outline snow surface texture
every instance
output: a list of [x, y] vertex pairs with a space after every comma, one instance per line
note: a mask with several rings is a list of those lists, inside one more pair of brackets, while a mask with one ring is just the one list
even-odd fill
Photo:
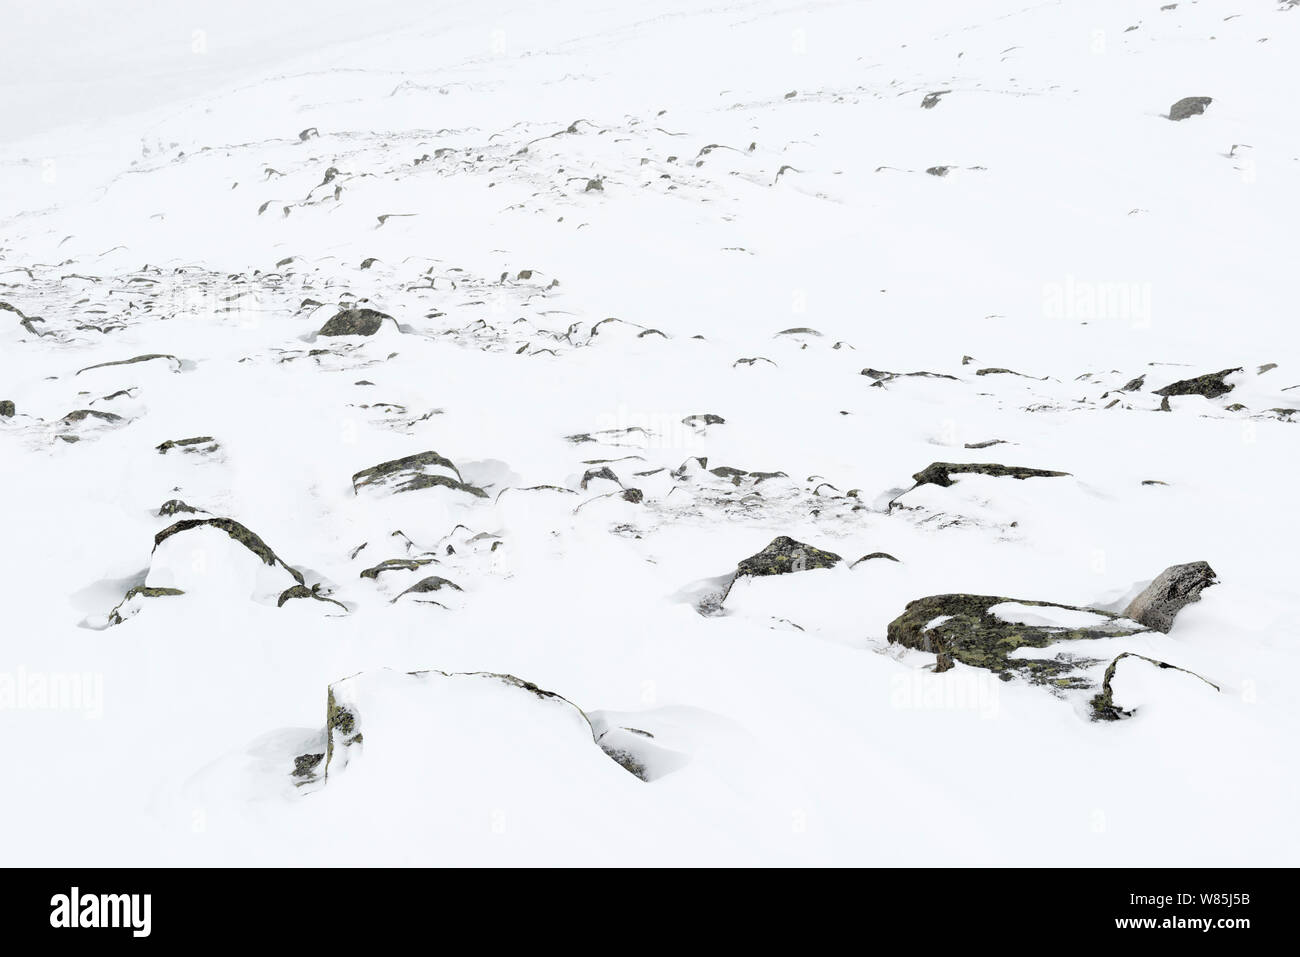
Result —
[[[0, 541], [4, 858], [10, 864], [1297, 864], [1299, 622], [1293, 569], [1300, 362], [1294, 325], [1300, 146], [1294, 103], [1300, 9], [1278, 0], [1153, 3], [882, 0], [818, 5], [558, 2], [64, 3], [8, 0], [0, 78]], [[910, 601], [945, 594], [986, 596], [988, 627], [1052, 640], [1011, 649], [994, 670], [923, 646], [957, 636], [970, 615], [924, 604], [917, 649], [887, 639]], [[1203, 560], [1218, 578], [1161, 634], [1116, 616], [1167, 566]]]

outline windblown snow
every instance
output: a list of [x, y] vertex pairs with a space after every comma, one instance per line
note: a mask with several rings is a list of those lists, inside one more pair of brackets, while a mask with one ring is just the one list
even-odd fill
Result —
[[1300, 154], [1294, 99], [1300, 16], [1295, 0], [731, 2], [716, 5], [483, 2], [7, 2], [0, 76], [0, 714], [5, 862], [28, 865], [972, 865], [1295, 865], [1300, 611], [1294, 574], [1300, 382], [1295, 290]]

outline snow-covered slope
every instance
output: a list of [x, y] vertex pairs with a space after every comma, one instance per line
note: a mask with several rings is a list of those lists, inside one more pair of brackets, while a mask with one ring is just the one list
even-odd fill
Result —
[[[94, 3], [64, 20], [25, 0], [4, 9], [13, 49], [0, 66], [0, 404], [0, 581], [4, 582], [0, 675], [7, 861], [30, 864], [1295, 864], [1300, 617], [1292, 561], [1300, 370], [1293, 277], [1300, 206], [1300, 129], [1291, 118], [1300, 13], [1295, 2], [931, 2], [640, 4], [482, 2]], [[1197, 562], [1190, 601], [1162, 626], [1132, 602], [1165, 568]], [[1184, 97], [1211, 97], [1199, 114], [1170, 118]]]

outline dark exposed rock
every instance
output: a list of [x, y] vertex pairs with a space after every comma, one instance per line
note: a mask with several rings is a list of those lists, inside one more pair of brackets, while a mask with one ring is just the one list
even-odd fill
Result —
[[1173, 121], [1180, 121], [1191, 116], [1202, 114], [1212, 102], [1212, 98], [1207, 96], [1193, 96], [1180, 99], [1171, 106], [1168, 118]]
[[359, 577], [378, 580], [379, 576], [389, 571], [415, 571], [434, 562], [433, 558], [400, 558], [386, 560], [373, 567], [363, 570]]
[[725, 418], [711, 413], [698, 414], [690, 415], [681, 420], [683, 424], [693, 427], [706, 426], [720, 424], [725, 424]]
[[209, 527], [218, 529], [246, 548], [265, 564], [272, 567], [279, 566], [288, 572], [300, 586], [305, 584], [303, 575], [298, 571], [281, 560], [261, 538], [239, 522], [226, 518], [212, 518], [210, 519], [189, 519], [178, 522], [159, 532], [155, 537], [155, 550], [170, 538], [198, 528]]
[[112, 413], [86, 409], [82, 409], [70, 413], [63, 417], [62, 422], [67, 425], [75, 424], [91, 418], [106, 422], [112, 423], [124, 421], [122, 416]]
[[1106, 669], [1101, 692], [1092, 698], [1091, 703], [1093, 720], [1118, 720], [1132, 716], [1133, 711], [1123, 709], [1116, 705], [1113, 699], [1112, 682], [1115, 676], [1118, 663], [1125, 658], [1146, 662], [1160, 669], [1170, 669], [1182, 672], [1198, 678], [1218, 691], [1219, 687], [1202, 676], [1183, 668], [1135, 653], [1125, 652], [1117, 656]]
[[869, 368], [865, 368], [859, 373], [879, 382], [886, 382], [899, 377], [914, 377], [937, 378], [958, 381], [956, 376], [925, 371], [920, 371], [905, 373], [899, 373]]
[[931, 109], [940, 102], [941, 97], [952, 91], [949, 90], [941, 90], [927, 93], [923, 98], [920, 106], [925, 109]]
[[14, 417], [16, 414], [16, 410], [15, 403], [11, 400], [0, 401], [0, 417]]
[[296, 599], [311, 599], [336, 605], [346, 611], [346, 606], [336, 600], [320, 594], [320, 584], [315, 584], [309, 588], [302, 584], [298, 584], [287, 589], [279, 596], [277, 607], [283, 607], [288, 601]]
[[161, 454], [165, 454], [174, 449], [178, 448], [186, 452], [210, 453], [216, 450], [219, 446], [215, 439], [210, 436], [200, 436], [177, 440], [167, 440], [155, 448]]
[[[429, 451], [387, 462], [358, 472], [352, 478], [354, 492], [358, 492], [362, 487], [391, 485], [395, 493], [438, 487], [443, 487], [467, 493], [476, 497], [487, 498], [487, 493], [479, 488], [464, 482], [456, 466], [448, 459], [433, 451]], [[425, 471], [430, 468], [440, 468], [453, 473], [448, 475]]]
[[314, 776], [315, 770], [325, 758], [325, 753], [309, 753], [294, 757], [295, 765], [292, 775], [296, 777], [309, 777]]
[[881, 552], [873, 552], [863, 556], [851, 563], [849, 567], [853, 568], [860, 564], [871, 560], [880, 559], [885, 559], [897, 563], [901, 561], [889, 553]]
[[141, 363], [162, 359], [169, 360], [180, 366], [181, 362], [176, 356], [168, 354], [148, 354], [128, 359], [101, 363], [78, 370], [76, 376], [88, 371], [104, 368]]
[[457, 591], [464, 591], [460, 586], [444, 578], [437, 576], [430, 576], [411, 586], [393, 599], [394, 603], [401, 598], [407, 595], [416, 595], [436, 592], [445, 587]]
[[121, 625], [124, 620], [121, 613], [123, 607], [136, 598], [148, 598], [171, 597], [183, 595], [184, 591], [174, 588], [150, 587], [141, 585], [131, 588], [125, 595], [122, 600], [108, 615], [109, 625]]
[[1139, 595], [1127, 607], [1123, 615], [1154, 630], [1167, 633], [1179, 611], [1188, 604], [1198, 601], [1201, 593], [1205, 588], [1217, 583], [1215, 572], [1207, 562], [1199, 561], [1168, 567]]
[[623, 500], [633, 504], [640, 504], [644, 498], [644, 494], [640, 489], [634, 488], [626, 488], [620, 493]]
[[737, 563], [737, 574], [743, 576], [768, 576], [815, 569], [831, 568], [842, 561], [840, 556], [797, 541], [787, 536], [778, 536], [760, 552]]
[[1172, 383], [1158, 390], [1154, 390], [1154, 394], [1166, 397], [1195, 394], [1214, 399], [1233, 390], [1234, 386], [1224, 381], [1228, 375], [1244, 370], [1240, 367], [1235, 367]]
[[[1041, 601], [1032, 601], [985, 595], [946, 594], [929, 596], [910, 602], [903, 613], [888, 626], [887, 637], [890, 643], [927, 652], [946, 655], [969, 666], [986, 668], [1008, 679], [1014, 674], [1020, 674], [1038, 683], [1050, 682], [1059, 687], [1080, 687], [1087, 683], [1071, 674], [1081, 662], [1070, 658], [1041, 659], [1009, 657], [1019, 647], [1041, 648], [1060, 641], [1124, 636], [1142, 632], [1123, 617], [1110, 613]], [[991, 608], [1004, 603], [1088, 613], [1102, 619], [1081, 628], [1019, 624], [1007, 621], [990, 612]]]
[[978, 474], [999, 477], [1011, 477], [1022, 480], [1031, 477], [1062, 477], [1071, 474], [1065, 472], [1015, 466], [1007, 466], [991, 463], [975, 463], [963, 464], [936, 462], [912, 476], [917, 487], [928, 484], [948, 487], [953, 484], [952, 476], [958, 474]]
[[350, 336], [371, 336], [378, 332], [385, 320], [392, 320], [391, 316], [378, 311], [366, 308], [343, 308], [322, 326], [318, 334], [327, 337]]
[[159, 517], [168, 517], [183, 513], [198, 514], [200, 510], [193, 507], [181, 500], [177, 499], [173, 499], [166, 502], [160, 506], [157, 513]]
[[590, 482], [597, 479], [603, 479], [621, 485], [621, 481], [609, 466], [604, 466], [598, 469], [590, 469], [586, 471], [581, 481], [581, 489], [586, 490]]

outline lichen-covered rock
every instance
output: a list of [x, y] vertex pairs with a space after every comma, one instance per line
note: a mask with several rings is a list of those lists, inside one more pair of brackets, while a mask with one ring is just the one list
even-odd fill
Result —
[[122, 416], [112, 413], [86, 409], [81, 409], [68, 414], [60, 421], [66, 425], [74, 425], [89, 419], [93, 419], [109, 423], [117, 423], [123, 421]]
[[408, 595], [417, 595], [434, 593], [444, 588], [448, 588], [455, 591], [464, 591], [459, 585], [447, 579], [437, 576], [431, 576], [421, 580], [408, 588], [393, 599], [393, 603]]
[[144, 601], [148, 599], [179, 596], [185, 593], [181, 590], [172, 588], [137, 586], [130, 589], [119, 603], [108, 615], [108, 621], [110, 625], [120, 625], [127, 619], [138, 613]]
[[11, 400], [0, 401], [0, 417], [14, 417], [16, 414], [16, 410], [15, 403]]
[[381, 575], [391, 571], [415, 571], [434, 562], [434, 558], [397, 558], [383, 561], [376, 565], [360, 572], [360, 577], [377, 581]]
[[1196, 394], [1209, 398], [1215, 398], [1232, 391], [1234, 386], [1225, 382], [1227, 375], [1243, 371], [1242, 367], [1235, 367], [1172, 383], [1158, 390], [1154, 390], [1154, 394], [1166, 397]]
[[169, 517], [184, 513], [189, 514], [199, 514], [200, 510], [189, 505], [183, 501], [178, 499], [173, 499], [164, 503], [159, 508], [157, 513], [159, 517]]
[[309, 588], [301, 584], [292, 586], [280, 594], [276, 607], [283, 607], [288, 601], [296, 599], [310, 599], [333, 604], [347, 612], [347, 607], [342, 603], [336, 600], [320, 594], [320, 584], [318, 583]]
[[1200, 679], [1217, 691], [1221, 690], [1218, 685], [1193, 672], [1165, 662], [1138, 654], [1126, 652], [1115, 657], [1105, 671], [1101, 692], [1092, 698], [1090, 703], [1093, 720], [1113, 721], [1133, 716], [1135, 710], [1126, 710], [1115, 703], [1112, 685], [1120, 661], [1126, 659], [1145, 662], [1158, 668], [1179, 671]]
[[343, 308], [319, 329], [318, 335], [328, 337], [351, 336], [372, 336], [380, 330], [385, 320], [392, 320], [391, 316], [378, 311], [366, 308]]
[[1061, 641], [1125, 636], [1146, 631], [1141, 625], [1111, 613], [1048, 602], [1023, 600], [988, 595], [948, 594], [930, 596], [912, 601], [888, 627], [887, 636], [889, 643], [945, 656], [969, 666], [989, 669], [1007, 680], [1017, 673], [1037, 683], [1051, 682], [1059, 688], [1087, 686], [1085, 679], [1071, 674], [1083, 664], [1096, 663], [1059, 655], [1052, 659], [1010, 657], [1019, 648], [1042, 648]]
[[1191, 116], [1202, 114], [1212, 102], [1212, 98], [1207, 96], [1189, 96], [1176, 101], [1170, 108], [1169, 119], [1175, 121], [1180, 121]]
[[977, 474], [998, 477], [1011, 477], [1022, 480], [1032, 477], [1062, 477], [1071, 474], [1066, 472], [1016, 466], [1008, 466], [992, 463], [970, 463], [964, 464], [936, 462], [912, 476], [917, 487], [928, 484], [948, 487], [953, 484], [952, 474]]
[[787, 536], [778, 536], [761, 551], [739, 562], [736, 573], [740, 576], [763, 576], [783, 574], [806, 570], [831, 568], [843, 561], [840, 556], [797, 541]]
[[265, 565], [282, 569], [290, 574], [298, 585], [305, 585], [305, 580], [301, 573], [281, 560], [275, 553], [261, 538], [239, 522], [226, 518], [182, 520], [159, 532], [155, 537], [154, 553], [156, 553], [163, 544], [177, 536], [201, 528], [213, 528], [221, 531], [252, 553]]
[[1198, 561], [1167, 568], [1139, 595], [1127, 607], [1123, 615], [1154, 630], [1165, 633], [1169, 631], [1178, 612], [1188, 604], [1199, 601], [1201, 592], [1207, 587], [1217, 583], [1216, 573], [1206, 561]]
[[458, 469], [453, 462], [432, 450], [377, 465], [356, 473], [352, 479], [355, 493], [366, 487], [387, 488], [397, 493], [437, 487], [444, 487], [480, 498], [488, 497], [486, 491], [464, 482]]

